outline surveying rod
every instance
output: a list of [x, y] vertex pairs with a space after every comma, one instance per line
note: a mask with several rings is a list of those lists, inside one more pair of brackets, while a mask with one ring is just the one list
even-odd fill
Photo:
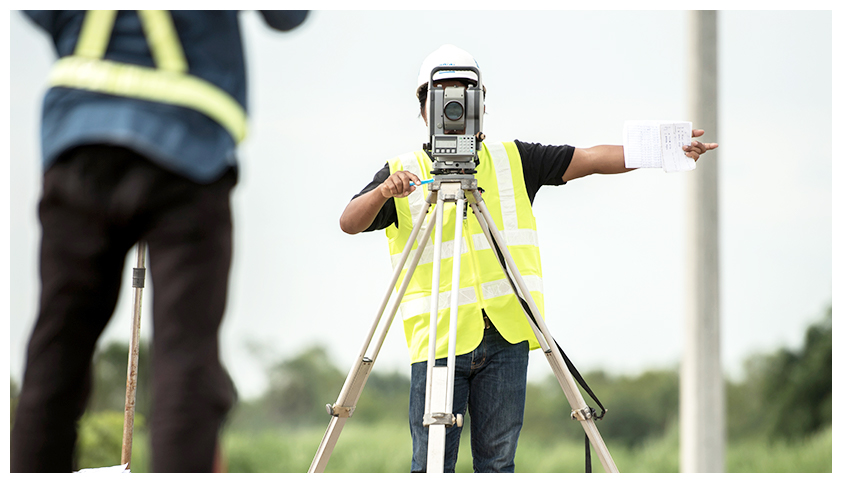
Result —
[[127, 469], [130, 467], [132, 447], [138, 374], [137, 376], [139, 353], [140, 324], [142, 300], [142, 293], [145, 283], [145, 265], [147, 246], [146, 241], [139, 241], [137, 245], [136, 266], [133, 270], [132, 285], [133, 289], [132, 324], [128, 361], [126, 392], [122, 443], [121, 464], [125, 464]]
[[323, 472], [347, 420], [351, 417], [391, 324], [416, 268], [435, 224], [436, 214], [435, 210], [420, 239], [417, 248], [379, 334], [370, 358], [366, 355], [383, 316], [386, 307], [420, 231], [434, 195], [431, 193], [419, 215], [398, 262], [395, 266], [390, 284], [358, 357], [349, 373], [334, 405], [327, 405], [327, 411], [332, 417], [307, 473]]
[[[596, 426], [592, 412], [584, 400], [569, 370], [560, 355], [549, 342], [553, 339], [505, 243], [482, 199], [481, 194], [477, 189], [471, 192], [474, 200], [470, 204], [473, 210], [481, 215], [477, 218], [489, 243], [493, 248], [495, 242], [512, 274], [516, 285], [513, 289], [519, 288], [523, 298], [534, 316], [534, 320], [526, 314], [535, 335], [572, 409], [571, 418], [580, 421], [600, 460], [605, 471], [611, 473], [619, 472]], [[501, 262], [501, 266], [505, 273], [506, 269]]]

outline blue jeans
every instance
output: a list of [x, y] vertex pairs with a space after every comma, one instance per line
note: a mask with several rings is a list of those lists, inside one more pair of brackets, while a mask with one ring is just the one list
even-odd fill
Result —
[[[517, 443], [523, 420], [526, 392], [526, 380], [529, 348], [527, 340], [516, 344], [509, 344], [492, 325], [485, 330], [483, 340], [473, 352], [456, 357], [453, 408], [453, 414], [465, 414], [466, 407], [470, 414], [473, 467], [475, 472], [514, 472], [514, 460]], [[426, 468], [428, 429], [422, 425], [425, 400], [427, 362], [412, 364], [409, 415], [413, 445], [412, 472], [425, 472]], [[446, 430], [444, 471], [449, 473], [455, 471], [461, 428], [454, 425]], [[446, 359], [438, 359], [436, 365], [446, 365]]]

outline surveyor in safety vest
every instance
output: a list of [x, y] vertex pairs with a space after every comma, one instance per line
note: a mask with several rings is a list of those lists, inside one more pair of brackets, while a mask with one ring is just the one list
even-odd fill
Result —
[[[453, 414], [470, 413], [473, 465], [476, 472], [513, 472], [516, 445], [522, 425], [525, 401], [528, 351], [540, 347], [518, 298], [498, 262], [496, 250], [488, 244], [476, 216], [458, 214], [454, 203], [445, 203], [436, 341], [437, 364], [444, 364], [447, 353], [454, 223], [463, 223], [458, 306]], [[608, 174], [632, 171], [625, 167], [623, 147], [604, 145], [583, 149], [565, 145], [532, 144], [516, 140], [512, 142], [482, 142], [475, 176], [487, 208], [542, 315], [544, 298], [536, 222], [531, 207], [537, 190], [544, 185], [565, 185], [568, 181], [596, 173]], [[425, 207], [426, 189], [418, 189], [422, 181], [433, 178], [431, 154], [421, 149], [392, 158], [348, 204], [340, 220], [341, 229], [349, 234], [385, 229], [393, 262], [397, 263], [421, 210]], [[415, 271], [400, 306], [411, 361], [410, 426], [413, 445], [412, 472], [426, 470], [428, 428], [423, 426], [431, 301], [433, 243], [428, 243]], [[425, 58], [418, 75], [416, 94], [426, 124], [428, 109], [428, 85], [432, 70], [438, 66], [480, 66], [470, 54], [452, 45], [444, 45]], [[441, 70], [432, 76], [436, 86], [476, 86], [478, 76], [473, 71]], [[453, 424], [446, 432], [444, 471], [454, 472], [461, 428]], [[717, 148], [717, 144], [694, 141], [682, 149], [695, 161], [707, 150]], [[703, 135], [703, 130], [693, 130], [693, 138]]]
[[[127, 251], [141, 239], [148, 245], [150, 270], [155, 290], [152, 299], [152, 359], [151, 470], [158, 472], [205, 472], [213, 470], [220, 425], [236, 397], [233, 385], [218, 357], [218, 333], [225, 307], [232, 246], [230, 192], [237, 180], [236, 145], [246, 136], [246, 85], [244, 55], [236, 11], [28, 11], [24, 14], [50, 35], [59, 58], [51, 70], [42, 118], [43, 192], [39, 207], [42, 235], [40, 262], [42, 288], [38, 317], [29, 342], [24, 377], [11, 436], [11, 472], [71, 472], [79, 418], [84, 412], [91, 385], [90, 369], [94, 348], [116, 305]], [[304, 21], [307, 11], [261, 12], [266, 24], [277, 30], [291, 30]]]

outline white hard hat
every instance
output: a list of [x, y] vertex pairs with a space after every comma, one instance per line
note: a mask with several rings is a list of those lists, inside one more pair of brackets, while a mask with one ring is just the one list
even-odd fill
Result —
[[[417, 88], [430, 81], [430, 74], [433, 68], [440, 66], [474, 66], [479, 68], [478, 63], [471, 54], [451, 44], [445, 44], [427, 56], [423, 62], [419, 71], [417, 84]], [[477, 82], [477, 74], [471, 71], [439, 71], [434, 75], [434, 80], [448, 79], [452, 78], [467, 79]]]

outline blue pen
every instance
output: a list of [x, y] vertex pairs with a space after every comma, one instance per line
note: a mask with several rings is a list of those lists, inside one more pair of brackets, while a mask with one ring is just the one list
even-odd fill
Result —
[[[426, 184], [431, 182], [435, 180], [432, 179], [428, 179], [420, 182], [420, 185]], [[415, 186], [417, 185], [413, 182], [410, 182], [410, 186]]]

